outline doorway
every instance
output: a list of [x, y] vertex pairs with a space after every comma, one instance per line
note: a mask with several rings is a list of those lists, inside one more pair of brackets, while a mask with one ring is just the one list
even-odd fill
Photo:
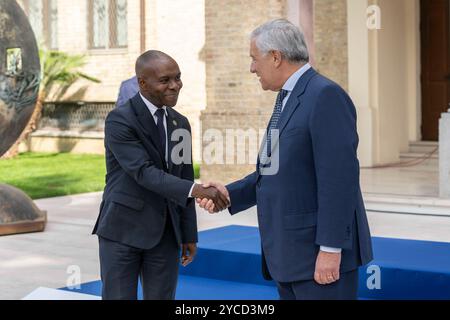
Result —
[[421, 75], [422, 101], [422, 124], [421, 129], [423, 141], [438, 141], [439, 131], [439, 120], [442, 113], [448, 110], [450, 102], [450, 0], [421, 0]]

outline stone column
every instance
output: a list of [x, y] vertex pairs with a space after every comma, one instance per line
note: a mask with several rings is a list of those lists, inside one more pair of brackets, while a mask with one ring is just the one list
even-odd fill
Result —
[[439, 184], [439, 194], [441, 198], [450, 198], [450, 108], [446, 113], [442, 113], [441, 117], [439, 121]]
[[[205, 47], [207, 107], [201, 114], [202, 132], [203, 139], [213, 128], [222, 134], [223, 149], [222, 163], [230, 164], [209, 164], [205, 162], [205, 152], [211, 143], [203, 140], [203, 162], [201, 168], [201, 180], [206, 181], [220, 181], [226, 183], [242, 177], [256, 169], [254, 164], [237, 164], [236, 158], [227, 161], [226, 151], [230, 148], [230, 143], [226, 141], [226, 131], [239, 129], [257, 132], [261, 129], [265, 129], [275, 101], [275, 93], [262, 91], [257, 77], [249, 72], [251, 60], [249, 56], [250, 34], [255, 27], [271, 19], [284, 17], [285, 0], [255, 0], [251, 1], [233, 0], [229, 1], [213, 0], [205, 1], [206, 37]], [[254, 163], [258, 152], [250, 152], [247, 145], [245, 153], [253, 153], [247, 155]]]

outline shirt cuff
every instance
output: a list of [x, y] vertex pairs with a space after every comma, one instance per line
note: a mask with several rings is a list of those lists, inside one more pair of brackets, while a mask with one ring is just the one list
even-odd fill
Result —
[[320, 246], [320, 251], [326, 252], [329, 253], [341, 253], [342, 249], [340, 248], [327, 247], [325, 246]]
[[192, 195], [193, 189], [195, 185], [195, 184], [194, 182], [191, 188], [189, 193], [188, 198], [193, 198]]

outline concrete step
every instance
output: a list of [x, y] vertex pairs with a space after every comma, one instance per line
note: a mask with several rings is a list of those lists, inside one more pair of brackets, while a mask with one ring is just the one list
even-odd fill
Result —
[[450, 199], [445, 199], [430, 197], [408, 196], [397, 196], [386, 194], [364, 193], [363, 197], [366, 208], [368, 211], [392, 213], [415, 214], [426, 215], [443, 216], [450, 217]]
[[[438, 151], [437, 151], [430, 155], [426, 153], [409, 152], [401, 153], [400, 154], [400, 162], [404, 162], [409, 163], [417, 161], [426, 166], [433, 166], [438, 167], [439, 163], [439, 156]], [[423, 159], [423, 161], [419, 160]]]
[[[437, 148], [439, 149], [439, 142], [433, 141], [413, 141], [409, 143], [409, 148], [408, 152], [418, 154], [424, 154], [432, 152]], [[433, 154], [439, 154], [439, 150], [436, 150], [438, 151]]]
[[400, 152], [400, 162], [409, 162], [426, 158], [422, 163], [426, 166], [439, 166], [439, 146], [438, 142], [432, 141], [414, 141], [409, 143], [409, 150], [406, 152]]
[[425, 153], [430, 152], [439, 147], [439, 142], [435, 141], [410, 141], [409, 146], [409, 152]]
[[400, 153], [400, 159], [406, 159], [404, 160], [410, 159], [410, 160], [414, 159], [425, 158], [426, 157], [432, 159], [438, 159], [439, 157], [439, 152], [437, 151], [431, 154], [429, 153], [422, 153], [410, 152], [406, 152]]
[[438, 147], [439, 146], [438, 142], [432, 141], [414, 141], [409, 143], [409, 152], [416, 153], [428, 153], [432, 151]]

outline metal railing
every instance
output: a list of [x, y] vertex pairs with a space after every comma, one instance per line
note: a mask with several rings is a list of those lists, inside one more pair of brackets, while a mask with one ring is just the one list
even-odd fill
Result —
[[108, 114], [115, 106], [115, 102], [55, 102], [53, 103], [45, 103], [42, 116], [38, 128], [47, 130], [51, 129], [63, 131], [104, 131], [104, 123]]

